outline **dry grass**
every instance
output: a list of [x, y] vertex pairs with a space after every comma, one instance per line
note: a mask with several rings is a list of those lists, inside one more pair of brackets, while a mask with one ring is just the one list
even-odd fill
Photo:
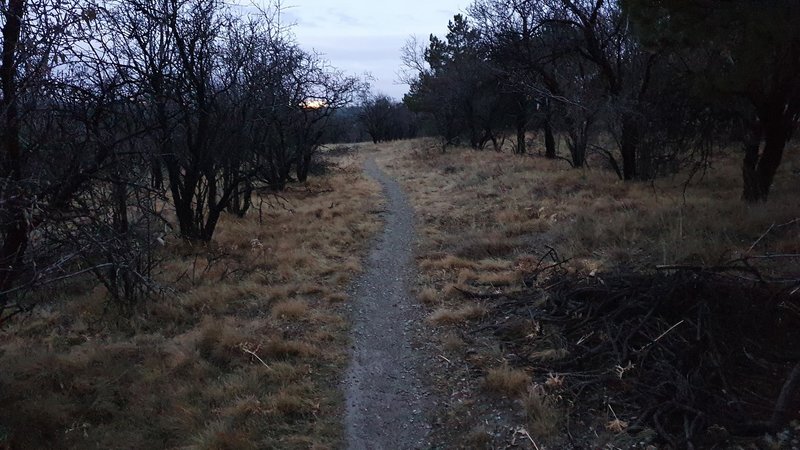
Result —
[[[657, 264], [690, 263], [710, 264], [746, 253], [753, 242], [773, 224], [779, 225], [800, 217], [800, 199], [794, 195], [798, 177], [791, 172], [800, 164], [791, 150], [776, 179], [769, 203], [749, 206], [740, 201], [740, 154], [719, 154], [712, 168], [684, 191], [685, 174], [660, 179], [653, 183], [623, 183], [608, 171], [597, 169], [572, 170], [564, 162], [492, 152], [476, 152], [465, 149], [452, 149], [445, 154], [421, 150], [426, 145], [418, 140], [385, 145], [377, 158], [394, 175], [404, 181], [419, 214], [424, 242], [419, 256], [423, 279], [421, 285], [440, 287], [457, 280], [464, 269], [483, 274], [485, 283], [491, 284], [491, 276], [498, 272], [506, 271], [525, 255], [538, 260], [546, 244], [553, 245], [563, 257], [573, 257], [572, 269], [587, 272], [625, 265], [643, 268]], [[774, 232], [751, 252], [788, 252], [800, 249], [794, 232]]]
[[143, 303], [131, 317], [122, 317], [113, 307], [106, 313], [105, 292], [86, 281], [52, 291], [53, 301], [26, 318], [11, 322], [0, 334], [0, 404], [0, 445], [15, 448], [328, 448], [341, 446], [341, 402], [337, 381], [346, 361], [346, 326], [342, 306], [349, 281], [360, 268], [360, 255], [381, 223], [373, 212], [380, 188], [362, 175], [356, 160], [342, 160], [342, 168], [302, 186], [294, 186], [281, 198], [264, 198], [275, 205], [244, 218], [222, 217], [215, 241], [206, 248], [191, 248], [172, 238], [164, 249], [166, 260], [157, 276], [163, 284], [175, 288], [175, 294]]
[[417, 296], [419, 301], [427, 305], [434, 305], [438, 300], [440, 296], [438, 292], [433, 289], [429, 288], [424, 288], [419, 292]]
[[449, 353], [454, 353], [463, 351], [466, 345], [464, 341], [461, 337], [454, 333], [450, 332], [451, 333], [444, 333], [439, 339], [441, 348]]
[[464, 437], [463, 448], [476, 449], [492, 449], [491, 442], [492, 440], [491, 435], [484, 427], [477, 427], [472, 430]]
[[433, 312], [428, 318], [429, 322], [436, 325], [451, 325], [460, 324], [480, 318], [486, 313], [486, 309], [480, 305], [474, 304], [467, 304], [454, 309], [448, 308], [440, 308]]
[[[796, 196], [800, 158], [796, 148], [791, 148], [776, 178], [769, 203], [749, 206], [740, 201], [741, 190], [740, 153], [719, 153], [710, 170], [687, 187], [685, 173], [647, 183], [624, 183], [594, 160], [591, 169], [572, 170], [565, 162], [457, 148], [442, 153], [423, 140], [385, 144], [373, 150], [379, 164], [404, 184], [417, 213], [420, 242], [417, 257], [419, 268], [417, 287], [420, 300], [431, 308], [429, 321], [438, 326], [440, 349], [455, 363], [443, 370], [441, 387], [448, 393], [457, 385], [460, 401], [447, 405], [441, 415], [450, 418], [437, 438], [443, 443], [482, 427], [498, 415], [491, 412], [497, 398], [487, 397], [481, 392], [499, 392], [519, 401], [529, 420], [512, 426], [524, 426], [534, 435], [544, 437], [556, 432], [564, 414], [554, 396], [540, 389], [526, 390], [531, 380], [523, 373], [504, 365], [518, 356], [504, 354], [502, 340], [509, 330], [492, 326], [483, 334], [468, 332], [470, 323], [483, 318], [487, 311], [463, 292], [498, 294], [524, 289], [532, 274], [553, 261], [543, 258], [549, 246], [555, 249], [561, 259], [571, 258], [565, 269], [583, 276], [616, 269], [651, 270], [662, 264], [697, 264], [712, 265], [749, 254], [800, 253], [800, 224], [778, 227], [800, 217], [800, 197]], [[530, 351], [522, 359], [543, 363], [570, 357], [560, 344], [537, 339], [530, 327], [522, 327], [521, 338], [530, 340]], [[796, 266], [765, 266], [763, 270], [787, 270], [797, 278], [800, 272]], [[508, 328], [516, 318], [493, 317]], [[463, 414], [464, 405], [476, 405], [475, 414]], [[486, 380], [478, 379], [474, 373], [489, 369]], [[466, 362], [471, 370], [452, 369]], [[547, 383], [544, 377], [533, 382]]]
[[524, 392], [531, 382], [531, 378], [526, 372], [519, 369], [514, 369], [507, 366], [500, 366], [502, 367], [489, 369], [485, 379], [485, 387], [488, 391], [502, 395], [511, 396], [519, 395]]
[[457, 310], [463, 299], [460, 290], [509, 292], [521, 287], [526, 277], [540, 268], [546, 245], [555, 248], [562, 259], [571, 258], [567, 269], [583, 274], [623, 267], [642, 270], [668, 264], [717, 264], [749, 254], [800, 253], [797, 226], [777, 228], [751, 247], [770, 226], [785, 224], [800, 217], [800, 199], [796, 196], [798, 153], [791, 150], [777, 177], [768, 204], [746, 205], [740, 199], [740, 155], [720, 153], [707, 173], [685, 187], [686, 173], [660, 179], [653, 183], [624, 183], [606, 169], [570, 169], [564, 162], [493, 152], [479, 152], [456, 148], [442, 154], [420, 140], [386, 144], [375, 151], [378, 162], [404, 183], [418, 214], [421, 242], [419, 253], [419, 292], [441, 293], [433, 303], [429, 294], [420, 298], [426, 303]]
[[564, 412], [552, 395], [547, 394], [541, 386], [537, 385], [532, 385], [522, 398], [522, 402], [527, 418], [529, 432], [535, 437], [540, 439], [549, 437], [558, 432], [562, 423], [565, 418]]
[[271, 313], [274, 319], [286, 319], [297, 320], [308, 316], [310, 311], [308, 303], [305, 300], [295, 299], [281, 301], [273, 305]]
[[532, 360], [542, 362], [552, 361], [556, 361], [561, 360], [569, 356], [569, 352], [563, 349], [553, 349], [552, 348], [543, 350], [531, 352], [528, 357]]

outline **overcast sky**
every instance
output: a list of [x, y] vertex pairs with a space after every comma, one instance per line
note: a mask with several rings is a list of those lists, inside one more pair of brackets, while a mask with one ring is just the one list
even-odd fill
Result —
[[399, 100], [408, 89], [407, 85], [399, 85], [396, 78], [401, 66], [400, 49], [412, 34], [426, 42], [429, 34], [445, 35], [448, 20], [468, 6], [468, 0], [282, 0], [285, 22], [295, 22], [294, 33], [303, 48], [314, 49], [325, 56], [333, 66], [350, 74], [359, 75], [369, 71], [374, 78], [373, 91], [387, 94]]

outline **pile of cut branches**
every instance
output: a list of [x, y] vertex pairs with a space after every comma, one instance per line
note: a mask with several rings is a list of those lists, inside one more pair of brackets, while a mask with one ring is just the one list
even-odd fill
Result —
[[[513, 363], [545, 373], [552, 372], [564, 379], [563, 396], [576, 406], [575, 414], [580, 414], [580, 405], [607, 406], [617, 413], [631, 434], [646, 429], [656, 430], [660, 439], [674, 448], [709, 447], [731, 437], [756, 436], [785, 426], [790, 420], [800, 418], [800, 346], [800, 293], [784, 285], [750, 282], [719, 270], [672, 269], [646, 274], [618, 273], [579, 277], [561, 271], [548, 279], [545, 287], [509, 297], [489, 300], [493, 318], [526, 315], [540, 324], [537, 338], [505, 339], [504, 346], [517, 360]], [[541, 343], [556, 347], [557, 360], [545, 362], [541, 359]], [[481, 329], [498, 328], [483, 322]]]

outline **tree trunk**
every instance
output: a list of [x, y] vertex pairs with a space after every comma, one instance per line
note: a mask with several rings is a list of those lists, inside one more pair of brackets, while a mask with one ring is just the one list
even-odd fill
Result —
[[527, 154], [526, 139], [526, 133], [527, 117], [524, 111], [521, 111], [517, 113], [516, 122], [517, 142], [516, 149], [516, 153], [522, 155]]
[[584, 167], [585, 162], [587, 143], [587, 139], [582, 133], [578, 132], [571, 135], [568, 145], [571, 153], [573, 167], [575, 168]]
[[[27, 196], [22, 186], [22, 158], [16, 82], [16, 52], [19, 39], [24, 8], [24, 0], [10, 0], [7, 9], [3, 12], [6, 22], [2, 30], [2, 64], [0, 68], [0, 82], [2, 86], [2, 97], [0, 107], [4, 114], [1, 147], [3, 188], [2, 194], [6, 201], [5, 223], [2, 224], [4, 240], [0, 253], [0, 293], [10, 289], [20, 274], [29, 240], [25, 210], [27, 206]], [[4, 295], [0, 295], [0, 305], [4, 305], [6, 300]]]
[[[200, 241], [207, 243], [211, 241], [212, 239], [223, 208], [219, 207], [219, 205], [215, 205], [209, 207], [208, 216], [204, 224], [202, 224], [202, 231], [200, 235]], [[209, 201], [209, 206], [213, 203], [213, 201]]]
[[765, 142], [764, 147], [758, 165], [757, 170], [759, 186], [759, 191], [762, 195], [762, 200], [766, 200], [769, 194], [776, 173], [781, 162], [785, 146], [788, 139], [788, 131], [783, 127], [781, 123], [769, 124], [765, 128], [764, 138]]
[[529, 119], [528, 114], [528, 106], [527, 101], [524, 96], [521, 95], [516, 102], [515, 126], [516, 130], [516, 144], [515, 153], [522, 155], [527, 153], [526, 132]]
[[758, 180], [757, 168], [759, 157], [761, 137], [761, 130], [755, 128], [745, 140], [744, 147], [744, 157], [742, 165], [743, 186], [742, 199], [748, 202], [756, 202], [762, 199], [760, 191], [760, 184]]
[[555, 159], [557, 155], [556, 156], [556, 151], [555, 140], [553, 132], [552, 125], [549, 118], [547, 118], [544, 123], [545, 145], [545, 157], [549, 159]]
[[189, 241], [195, 241], [200, 238], [201, 232], [195, 225], [193, 204], [194, 190], [197, 185], [197, 179], [196, 175], [193, 171], [188, 170], [184, 173], [180, 166], [175, 159], [174, 155], [167, 155], [164, 162], [165, 166], [167, 170], [170, 189], [181, 236], [183, 238]]
[[638, 134], [638, 128], [634, 122], [628, 119], [623, 121], [622, 126], [620, 148], [623, 165], [623, 176], [626, 181], [637, 179], [637, 149], [639, 137]]
[[246, 215], [252, 205], [252, 201], [253, 185], [248, 181], [238, 183], [235, 185], [228, 185], [226, 189], [230, 191], [230, 199], [226, 208], [228, 212], [242, 219]]
[[502, 147], [505, 140], [505, 136], [501, 141], [495, 134], [491, 134], [491, 141], [493, 145], [493, 149], [497, 152], [501, 152], [502, 151]]
[[159, 191], [163, 190], [164, 186], [163, 176], [161, 164], [156, 156], [153, 156], [151, 160], [151, 187], [156, 190]]
[[568, 124], [570, 125], [569, 138], [567, 143], [571, 154], [573, 167], [576, 168], [583, 167], [585, 164], [590, 131], [593, 124], [592, 120], [587, 119], [581, 122]]
[[473, 150], [478, 150], [482, 148], [480, 144], [481, 140], [481, 135], [479, 130], [474, 123], [470, 118], [469, 123], [470, 145]]
[[637, 163], [636, 175], [639, 180], [650, 180], [655, 179], [658, 175], [660, 170], [664, 168], [656, 165], [656, 159], [653, 154], [652, 149], [639, 146], [637, 146], [636, 155], [636, 165]]
[[129, 230], [128, 205], [127, 206], [128, 193], [127, 186], [124, 181], [119, 175], [115, 175], [112, 188], [113, 192], [113, 226], [115, 231], [121, 235], [127, 234]]
[[[791, 123], [786, 121], [782, 112], [778, 110], [771, 114], [761, 114], [761, 128], [760, 133], [754, 132], [745, 144], [745, 155], [742, 168], [743, 176], [743, 190], [742, 199], [748, 202], [763, 202], [767, 200], [776, 173], [782, 159], [783, 153], [791, 131]], [[760, 143], [762, 136], [764, 141], [763, 150], [759, 151]]]
[[312, 150], [307, 150], [303, 152], [303, 153], [297, 164], [296, 173], [298, 181], [302, 183], [306, 182], [308, 177], [309, 172], [312, 161]]

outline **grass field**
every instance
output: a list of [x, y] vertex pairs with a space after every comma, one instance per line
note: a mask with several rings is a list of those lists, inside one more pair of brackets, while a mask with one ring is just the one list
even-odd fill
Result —
[[[436, 145], [420, 140], [383, 145], [378, 151], [377, 161], [404, 184], [418, 213], [420, 244], [417, 260], [420, 268], [417, 290], [419, 300], [428, 305], [432, 336], [442, 357], [438, 384], [445, 401], [436, 440], [471, 448], [490, 448], [504, 442], [527, 442], [518, 425], [546, 444], [550, 438], [557, 449], [568, 407], [558, 399], [559, 388], [565, 381], [557, 374], [541, 373], [543, 366], [566, 357], [558, 342], [540, 342], [540, 324], [527, 317], [503, 316], [502, 308], [490, 311], [484, 298], [494, 298], [531, 288], [525, 281], [539, 268], [560, 260], [564, 269], [578, 278], [623, 271], [649, 273], [659, 265], [715, 266], [749, 255], [800, 254], [800, 200], [797, 196], [799, 160], [795, 151], [787, 153], [795, 158], [784, 162], [768, 204], [746, 205], [740, 199], [741, 182], [739, 153], [719, 154], [706, 173], [687, 186], [685, 172], [650, 183], [623, 183], [608, 169], [571, 169], [565, 162], [512, 154], [454, 148], [442, 153]], [[507, 353], [505, 339], [527, 339], [534, 352], [524, 357], [539, 362], [539, 367], [514, 367], [508, 363], [520, 356]], [[759, 262], [764, 273], [800, 279], [797, 264]], [[616, 429], [612, 417], [603, 423], [612, 424], [593, 445], [612, 443]]]
[[195, 448], [199, 449], [294, 448], [333, 448], [341, 446], [341, 396], [338, 383], [347, 358], [347, 324], [343, 309], [349, 282], [360, 269], [360, 257], [380, 224], [376, 211], [380, 201], [378, 187], [361, 173], [360, 160], [351, 156], [337, 159], [337, 168], [303, 186], [293, 186], [279, 197], [265, 197], [272, 205], [241, 219], [225, 215], [213, 243], [207, 247], [190, 247], [175, 238], [167, 241], [157, 279], [171, 292], [136, 307], [128, 317], [106, 303], [104, 290], [88, 280], [61, 286], [47, 293], [52, 299], [31, 314], [5, 326], [0, 337], [0, 404], [0, 440], [11, 448]]
[[[107, 302], [105, 291], [90, 279], [61, 285], [43, 293], [49, 300], [30, 315], [13, 320], [0, 333], [0, 444], [12, 448], [70, 448], [317, 449], [342, 447], [342, 395], [339, 384], [347, 359], [347, 289], [375, 232], [380, 229], [381, 199], [378, 186], [361, 173], [362, 160], [370, 156], [404, 185], [417, 214], [417, 299], [428, 307], [424, 340], [433, 344], [435, 370], [430, 377], [442, 399], [434, 428], [434, 442], [445, 447], [487, 448], [511, 442], [524, 446], [534, 441], [558, 448], [570, 407], [558, 394], [569, 378], [540, 369], [567, 356], [558, 342], [538, 339], [543, 333], [537, 320], [509, 315], [490, 333], [473, 333], [475, 326], [504, 311], [483, 301], [530, 289], [530, 274], [553, 262], [578, 279], [622, 271], [648, 273], [659, 265], [715, 266], [745, 256], [800, 253], [800, 207], [797, 151], [783, 164], [768, 204], [746, 205], [740, 201], [739, 154], [719, 155], [705, 175], [686, 187], [685, 173], [648, 183], [623, 183], [601, 168], [574, 170], [562, 161], [456, 148], [443, 153], [429, 142], [419, 140], [359, 146], [360, 153], [336, 158], [335, 169], [279, 196], [263, 198], [271, 204], [243, 219], [224, 216], [213, 244], [196, 248], [168, 237], [157, 280], [168, 289], [164, 295], [123, 311]], [[609, 411], [603, 411], [596, 445], [612, 444], [626, 424]], [[527, 357], [541, 367], [520, 367], [504, 345], [508, 339], [532, 341]], [[800, 278], [797, 265], [757, 261], [764, 274]]]

